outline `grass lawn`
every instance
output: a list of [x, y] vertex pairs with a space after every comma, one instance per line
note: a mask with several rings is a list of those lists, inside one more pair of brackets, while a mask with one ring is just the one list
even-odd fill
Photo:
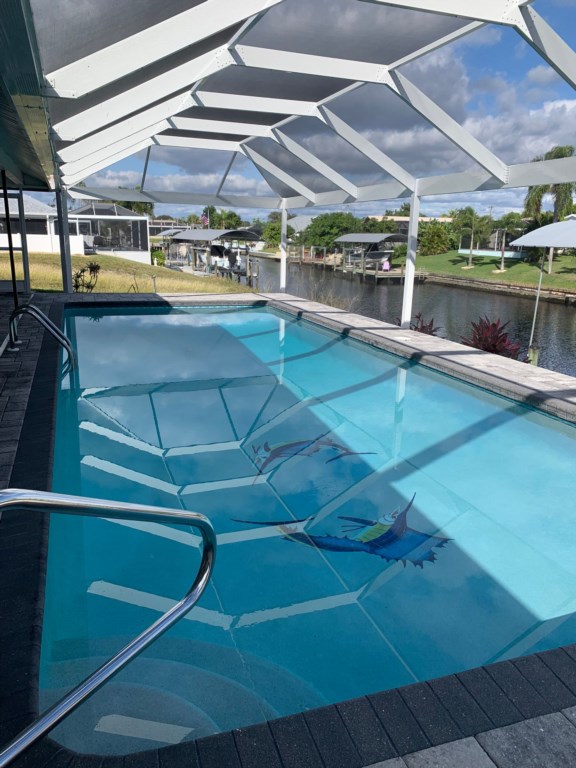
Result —
[[[155, 267], [132, 262], [119, 257], [104, 255], [72, 256], [72, 268], [73, 272], [85, 266], [91, 261], [98, 263], [101, 267], [94, 293], [124, 293], [128, 292], [169, 294], [176, 293], [231, 293], [246, 292], [250, 290], [245, 286], [239, 285], [235, 280], [213, 277], [200, 277], [163, 267]], [[59, 254], [30, 254], [30, 266], [31, 286], [33, 291], [62, 291], [60, 258]], [[9, 259], [7, 254], [1, 254], [0, 259], [0, 278], [4, 280], [10, 279]], [[22, 279], [22, 266], [17, 254], [17, 276]]]
[[[495, 259], [484, 257], [473, 257], [473, 269], [463, 269], [468, 263], [467, 256], [459, 255], [457, 251], [451, 251], [444, 254], [432, 256], [417, 256], [417, 268], [439, 275], [446, 275], [523, 286], [537, 286], [538, 282], [540, 262], [534, 263], [506, 260], [505, 265], [507, 271], [494, 273], [500, 267], [500, 259]], [[542, 283], [543, 289], [555, 289], [571, 291], [576, 293], [576, 257], [569, 254], [555, 256], [553, 264], [553, 272], [550, 276], [545, 271]], [[546, 258], [545, 270], [548, 268]]]

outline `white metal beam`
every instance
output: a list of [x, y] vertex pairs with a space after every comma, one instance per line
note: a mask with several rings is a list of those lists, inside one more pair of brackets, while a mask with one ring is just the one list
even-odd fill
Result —
[[180, 130], [206, 132], [222, 133], [247, 136], [272, 138], [272, 131], [271, 126], [248, 123], [215, 120], [184, 117], [175, 117], [169, 120], [170, 127]]
[[315, 114], [317, 104], [314, 102], [276, 98], [260, 97], [205, 91], [198, 90], [190, 98], [199, 106], [215, 108], [256, 112], [286, 114], [292, 116], [310, 116]]
[[[53, 127], [55, 135], [62, 140], [74, 140], [145, 108], [151, 103], [190, 87], [194, 82], [227, 66], [235, 64], [233, 59], [225, 46], [198, 57], [133, 88], [124, 91], [109, 99], [57, 123]], [[139, 120], [136, 114], [135, 121]]]
[[384, 80], [389, 67], [369, 62], [349, 60], [295, 52], [242, 45], [238, 45], [233, 49], [236, 54], [237, 63], [245, 66], [272, 70], [315, 75], [357, 81], [378, 83]]
[[72, 186], [76, 184], [94, 173], [122, 160], [140, 150], [152, 145], [155, 142], [150, 138], [142, 141], [135, 145], [115, 154], [90, 165], [78, 169], [71, 173], [62, 174], [62, 183], [67, 186]]
[[512, 26], [525, 25], [519, 9], [535, 0], [472, 0], [465, 1], [461, 0], [366, 0], [370, 2], [416, 10], [426, 11], [441, 14]]
[[222, 190], [230, 172], [238, 153], [234, 151], [229, 162], [220, 182], [216, 195], [220, 196]]
[[342, 138], [378, 166], [396, 179], [409, 189], [413, 190], [415, 186], [415, 178], [406, 170], [350, 126], [327, 107], [321, 106], [318, 111], [319, 118]]
[[49, 95], [74, 98], [84, 95], [130, 74], [178, 51], [201, 41], [277, 4], [283, 0], [244, 0], [240, 3], [233, 0], [206, 0], [205, 2], [117, 42], [50, 73], [46, 77]]
[[338, 187], [348, 193], [354, 200], [358, 194], [358, 188], [345, 177], [337, 172], [330, 166], [318, 158], [312, 153], [295, 141], [281, 130], [274, 130], [274, 136], [277, 141], [292, 154], [301, 160]]
[[258, 167], [261, 168], [289, 187], [303, 196], [309, 201], [314, 203], [318, 195], [292, 176], [244, 143], [239, 149]]
[[[510, 177], [507, 183], [500, 182], [482, 168], [476, 171], [424, 178], [418, 180], [418, 193], [419, 197], [522, 187], [542, 184], [563, 183], [576, 180], [576, 157], [563, 159], [521, 164], [510, 166]], [[281, 197], [229, 195], [211, 196], [181, 192], [145, 191], [109, 188], [79, 188], [70, 191], [73, 197], [88, 198], [148, 201], [173, 204], [204, 204], [226, 205], [231, 207], [280, 208]], [[409, 191], [399, 182], [387, 182], [382, 184], [359, 187], [358, 202], [390, 200], [408, 196]], [[287, 208], [302, 208], [312, 205], [336, 205], [346, 202], [348, 196], [342, 191], [315, 194], [314, 200], [308, 195], [299, 194], [286, 199]], [[244, 144], [243, 151], [247, 154], [250, 148]]]
[[576, 88], [576, 53], [532, 8], [524, 7], [520, 9], [526, 27], [518, 30], [535, 50], [545, 59], [547, 63], [555, 69], [561, 77], [567, 81], [572, 87]]
[[508, 171], [508, 166], [497, 157], [493, 153], [427, 96], [403, 75], [398, 72], [390, 72], [388, 85], [393, 92], [425, 118], [450, 140], [459, 147], [474, 160], [502, 182], [507, 181]]
[[240, 147], [240, 143], [236, 141], [228, 141], [213, 139], [195, 138], [160, 134], [153, 137], [152, 141], [160, 146], [223, 151], [229, 151], [233, 152], [238, 151]]
[[125, 150], [138, 151], [132, 149], [137, 145], [139, 146], [144, 141], [152, 138], [147, 131], [143, 131], [136, 134], [131, 135], [122, 141], [104, 145], [102, 148], [83, 155], [60, 165], [61, 173], [66, 174], [71, 172], [75, 172], [98, 162], [117, 155]]

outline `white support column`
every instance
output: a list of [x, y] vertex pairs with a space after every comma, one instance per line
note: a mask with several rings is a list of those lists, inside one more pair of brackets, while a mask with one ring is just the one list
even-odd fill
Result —
[[71, 261], [68, 216], [66, 194], [61, 187], [58, 187], [55, 192], [58, 218], [60, 249], [63, 288], [63, 292], [68, 293], [72, 293], [72, 278]]
[[417, 243], [420, 207], [420, 198], [418, 194], [418, 183], [412, 195], [411, 200], [408, 240], [407, 257], [405, 275], [401, 320], [401, 328], [409, 328], [412, 314], [413, 295], [414, 285]]
[[282, 199], [281, 218], [281, 235], [280, 248], [281, 252], [280, 271], [280, 292], [286, 292], [287, 276], [287, 215], [286, 200]]
[[21, 246], [22, 261], [24, 278], [25, 290], [29, 294], [31, 290], [29, 264], [29, 256], [27, 239], [23, 193], [22, 189], [19, 189], [17, 198]]

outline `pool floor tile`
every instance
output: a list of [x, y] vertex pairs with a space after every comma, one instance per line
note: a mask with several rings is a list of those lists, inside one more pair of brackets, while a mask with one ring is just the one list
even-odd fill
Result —
[[408, 768], [495, 768], [495, 764], [474, 738], [467, 738], [455, 742], [430, 748], [414, 754], [405, 756], [404, 761]]
[[554, 713], [481, 734], [476, 739], [499, 768], [566, 768], [576, 763], [576, 728], [562, 713]]

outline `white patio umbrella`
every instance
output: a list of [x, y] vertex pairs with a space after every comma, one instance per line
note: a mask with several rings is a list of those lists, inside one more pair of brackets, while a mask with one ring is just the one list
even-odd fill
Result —
[[[565, 220], [542, 227], [522, 236], [509, 244], [514, 246], [554, 248], [572, 248], [576, 247], [576, 215], [573, 214], [565, 218]], [[540, 267], [540, 273], [535, 307], [529, 343], [529, 351], [532, 347], [535, 328], [542, 281], [544, 259], [544, 255]]]

